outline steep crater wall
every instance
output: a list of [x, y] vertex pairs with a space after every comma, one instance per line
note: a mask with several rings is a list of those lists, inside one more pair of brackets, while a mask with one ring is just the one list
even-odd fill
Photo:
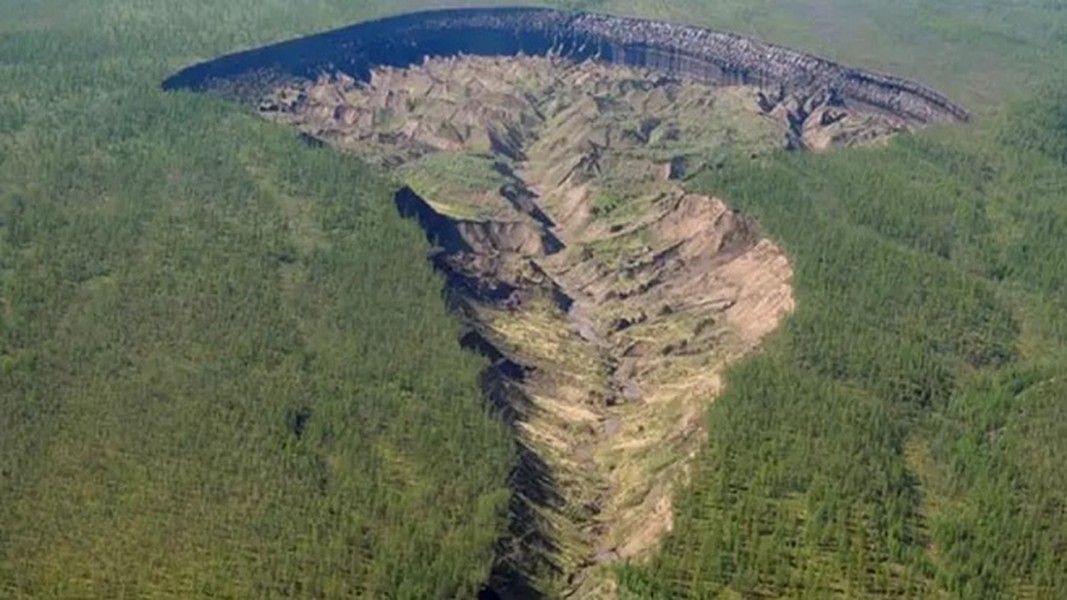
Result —
[[[395, 196], [399, 213], [419, 221], [435, 248], [431, 260], [448, 279], [449, 302], [467, 327], [460, 344], [485, 356], [492, 365], [485, 374], [485, 394], [514, 432], [521, 459], [512, 479], [511, 517], [489, 588], [505, 598], [540, 597], [611, 598], [614, 562], [647, 556], [673, 524], [671, 499], [703, 437], [703, 410], [719, 394], [723, 368], [754, 350], [792, 308], [789, 261], [780, 248], [760, 236], [757, 224], [713, 198], [688, 193], [677, 183], [689, 169], [717, 168], [718, 162], [756, 160], [788, 143], [789, 124], [768, 115], [754, 86], [708, 85], [639, 68], [554, 57], [434, 57], [411, 67], [377, 67], [364, 83], [343, 71], [283, 82], [255, 101], [261, 115], [385, 167], [406, 186]], [[855, 133], [896, 131], [892, 123], [872, 124], [866, 116], [846, 114], [824, 133], [847, 141]]]
[[421, 223], [435, 249], [431, 260], [447, 276], [450, 303], [468, 327], [459, 343], [491, 361], [483, 380], [486, 396], [514, 430], [521, 460], [514, 474], [509, 533], [501, 542], [487, 596], [613, 598], [613, 562], [644, 557], [673, 526], [671, 498], [703, 440], [703, 410], [720, 393], [724, 368], [754, 351], [793, 309], [792, 267], [783, 250], [761, 235], [757, 224], [714, 198], [687, 193], [677, 182], [693, 171], [717, 168], [722, 161], [753, 160], [782, 146], [816, 150], [867, 143], [932, 123], [967, 119], [966, 110], [918, 84], [859, 70], [734, 35], [679, 25], [540, 9], [479, 9], [421, 13], [386, 19], [228, 56], [185, 69], [164, 82], [164, 88], [212, 92], [253, 104], [265, 118], [293, 126], [309, 141], [328, 143], [390, 169], [406, 186], [396, 196], [398, 212]]
[[374, 68], [383, 66], [404, 67], [421, 62], [427, 56], [482, 55], [553, 55], [578, 60], [593, 59], [685, 75], [706, 83], [755, 85], [768, 90], [767, 102], [777, 102], [790, 95], [821, 96], [823, 101], [887, 112], [914, 125], [969, 119], [969, 111], [927, 87], [899, 78], [848, 67], [796, 51], [733, 34], [677, 24], [534, 8], [497, 8], [448, 10], [416, 13], [359, 24], [334, 31], [230, 55], [185, 69], [164, 81], [164, 89], [207, 89], [239, 85], [247, 93], [258, 97], [283, 77], [314, 78], [323, 73], [345, 72], [366, 81]]

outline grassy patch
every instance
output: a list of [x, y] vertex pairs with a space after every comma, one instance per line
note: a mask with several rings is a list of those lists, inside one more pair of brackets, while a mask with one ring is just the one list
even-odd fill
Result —
[[510, 180], [496, 168], [496, 157], [446, 152], [429, 154], [400, 168], [398, 174], [415, 192], [425, 199], [440, 212], [457, 218], [473, 220], [485, 220], [507, 208], [507, 201], [497, 193]]

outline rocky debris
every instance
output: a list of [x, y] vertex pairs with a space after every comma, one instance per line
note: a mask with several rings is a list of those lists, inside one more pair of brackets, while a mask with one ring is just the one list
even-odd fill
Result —
[[[670, 497], [701, 437], [703, 407], [718, 393], [721, 368], [752, 349], [791, 308], [788, 261], [772, 243], [761, 240], [754, 225], [717, 200], [686, 193], [656, 173], [660, 164], [699, 165], [703, 155], [730, 150], [746, 156], [787, 144], [791, 125], [768, 117], [753, 88], [712, 88], [635, 69], [546, 59], [463, 59], [429, 60], [416, 69], [375, 71], [366, 84], [339, 75], [281, 85], [260, 104], [263, 114], [397, 170], [402, 177], [419, 180], [445, 156], [444, 170], [431, 172], [432, 185], [397, 194], [400, 211], [419, 220], [438, 249], [433, 259], [447, 275], [470, 328], [463, 342], [491, 360], [486, 393], [513, 427], [527, 457], [540, 465], [533, 482], [551, 481], [551, 494], [524, 479], [513, 510], [538, 525], [535, 532], [518, 525], [517, 539], [544, 539], [544, 544], [523, 546], [527, 561], [548, 566], [578, 597], [597, 597], [606, 584], [597, 564], [646, 552], [670, 526]], [[446, 137], [437, 134], [444, 124], [474, 122], [487, 115], [495, 119]]]
[[434, 254], [468, 326], [461, 343], [490, 359], [485, 393], [512, 427], [529, 460], [537, 460], [535, 493], [521, 479], [513, 512], [533, 524], [514, 524], [520, 538], [544, 542], [520, 546], [526, 562], [543, 565], [576, 597], [595, 598], [612, 588], [610, 575], [596, 566], [647, 552], [671, 526], [671, 497], [702, 437], [704, 407], [720, 392], [722, 368], [752, 350], [792, 308], [790, 263], [779, 248], [761, 237], [755, 224], [718, 200], [686, 192], [673, 181], [704, 165], [708, 155], [748, 157], [788, 145], [794, 130], [790, 117], [804, 111], [801, 131], [851, 122], [845, 110], [825, 118], [818, 111], [824, 99], [802, 99], [786, 94], [770, 103], [755, 87], [717, 87], [628, 67], [536, 57], [517, 59], [465, 57], [432, 59], [410, 69], [377, 69], [365, 83], [339, 74], [283, 83], [261, 100], [260, 112], [394, 170], [411, 185], [396, 196], [399, 212], [418, 220], [437, 249]]
[[[770, 127], [753, 119], [736, 125], [730, 135], [740, 134], [733, 147], [767, 145], [757, 136], [778, 135], [785, 147], [818, 151], [867, 143], [910, 129], [907, 121], [883, 112], [857, 112], [844, 106], [838, 96], [824, 89], [808, 94], [764, 91], [750, 86], [719, 87], [723, 92], [711, 96], [684, 79], [655, 76], [651, 71], [542, 59], [445, 59], [426, 60], [420, 69], [381, 69], [373, 71], [365, 84], [346, 76], [320, 76], [314, 81], [294, 81], [277, 88], [259, 102], [260, 113], [299, 126], [308, 133], [353, 150], [385, 166], [399, 166], [435, 152], [478, 152], [494, 155], [504, 160], [494, 165], [510, 178], [499, 190], [520, 210], [543, 222], [546, 217], [531, 200], [533, 194], [511, 172], [508, 163], [527, 162], [529, 149], [539, 141], [533, 132], [546, 128], [546, 119], [555, 120], [550, 128], [561, 131], [604, 113], [628, 113], [629, 117], [579, 129], [584, 136], [580, 147], [562, 141], [543, 150], [554, 154], [559, 166], [553, 170], [554, 186], [575, 186], [617, 166], [604, 162], [629, 158], [617, 150], [645, 148], [665, 157], [653, 163], [646, 154], [629, 165], [665, 180], [680, 180], [703, 166], [700, 149], [677, 142], [712, 139], [724, 126], [723, 113], [764, 113], [785, 127]], [[690, 154], [669, 155], [665, 150], [673, 146]], [[591, 93], [575, 95], [573, 91], [584, 87]], [[628, 74], [624, 77], [605, 76], [607, 72]], [[521, 86], [521, 93], [508, 92]]]
[[307, 140], [325, 141], [388, 168], [408, 185], [395, 196], [399, 212], [419, 221], [435, 249], [430, 258], [447, 277], [451, 301], [468, 326], [461, 343], [490, 360], [483, 382], [487, 397], [514, 430], [520, 451], [510, 529], [492, 585], [510, 598], [527, 584], [548, 577], [571, 598], [611, 598], [615, 587], [605, 563], [646, 554], [672, 526], [671, 500], [702, 440], [704, 409], [721, 392], [723, 368], [754, 350], [793, 308], [790, 260], [754, 223], [716, 199], [684, 192], [676, 182], [730, 160], [747, 160], [778, 147], [817, 151], [872, 142], [931, 123], [966, 120], [968, 111], [920, 84], [864, 71], [736, 35], [676, 24], [550, 10], [505, 8], [451, 10], [403, 15], [220, 58], [184, 70], [164, 82], [164, 88], [206, 90], [253, 104], [266, 117], [296, 127]]

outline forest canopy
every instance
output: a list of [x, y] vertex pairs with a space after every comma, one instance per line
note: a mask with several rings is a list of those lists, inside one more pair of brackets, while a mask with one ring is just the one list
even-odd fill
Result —
[[[159, 81], [179, 68], [219, 54], [427, 5], [426, 1], [333, 1], [0, 0], [0, 598], [472, 598], [500, 564], [518, 449], [482, 395], [485, 360], [458, 347], [459, 332], [419, 227], [396, 214], [391, 197], [397, 182], [353, 158], [317, 147], [220, 99], [159, 90]], [[1067, 86], [1052, 80], [1067, 56], [1067, 13], [1059, 2], [820, 0], [635, 1], [593, 0], [555, 3], [734, 30], [922, 80], [976, 108], [975, 123], [896, 138], [884, 147], [815, 156], [786, 152], [697, 174], [686, 185], [720, 197], [753, 217], [794, 259], [797, 311], [759, 354], [735, 366], [706, 418], [708, 441], [674, 507], [674, 530], [652, 559], [619, 567], [620, 598], [1067, 598], [1067, 380]]]
[[[1067, 591], [1065, 483], [1060, 465], [1067, 452], [1063, 441], [1063, 371], [1067, 325], [1064, 279], [1067, 169], [1049, 149], [1067, 137], [1067, 126], [1056, 124], [1060, 108], [1041, 99], [1023, 102], [965, 135], [949, 131], [893, 141], [887, 149], [821, 157], [791, 156], [750, 169], [704, 177], [697, 185], [738, 200], [789, 247], [797, 263], [798, 311], [764, 355], [733, 370], [726, 393], [709, 411], [710, 446], [678, 511], [679, 524], [652, 565], [623, 570], [632, 597], [713, 597], [757, 594], [774, 597], [1055, 598]], [[1026, 144], [1001, 144], [1022, 131], [1043, 132]]]

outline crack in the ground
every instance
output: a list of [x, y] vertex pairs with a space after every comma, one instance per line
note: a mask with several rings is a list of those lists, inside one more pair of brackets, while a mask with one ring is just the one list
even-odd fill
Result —
[[342, 76], [282, 86], [260, 105], [265, 114], [384, 165], [393, 165], [409, 186], [396, 195], [399, 211], [418, 220], [438, 249], [433, 261], [446, 273], [457, 308], [470, 328], [462, 343], [493, 362], [485, 378], [486, 393], [514, 429], [520, 450], [510, 538], [503, 542], [495, 586], [511, 598], [539, 592], [568, 597], [595, 598], [613, 595], [610, 562], [644, 556], [672, 526], [672, 492], [686, 477], [688, 462], [703, 440], [703, 411], [719, 393], [724, 366], [752, 351], [792, 308], [790, 262], [772, 242], [760, 238], [754, 224], [715, 199], [685, 192], [673, 178], [715, 160], [749, 157], [787, 145], [794, 134], [788, 119], [770, 116], [757, 89], [715, 88], [610, 66], [539, 58], [509, 59], [431, 59], [415, 70], [377, 70], [368, 86]]
[[[552, 596], [611, 597], [611, 574], [602, 564], [643, 556], [671, 526], [671, 492], [686, 476], [686, 465], [701, 443], [704, 407], [719, 393], [724, 366], [753, 351], [793, 307], [790, 261], [753, 224], [717, 199], [685, 193], [677, 181], [740, 160], [758, 160], [771, 149], [816, 150], [870, 143], [926, 124], [967, 120], [968, 111], [920, 84], [856, 69], [741, 36], [676, 24], [552, 10], [503, 8], [440, 11], [398, 16], [227, 56], [185, 69], [163, 82], [164, 89], [195, 89], [255, 103], [265, 117], [293, 125], [308, 144], [330, 143], [393, 171], [408, 186], [395, 197], [400, 213], [418, 220], [438, 249], [430, 259], [447, 277], [450, 302], [469, 327], [461, 343], [492, 361], [483, 378], [486, 396], [514, 429], [519, 450], [510, 536], [501, 542], [491, 588], [508, 598]], [[294, 412], [293, 429], [299, 435], [301, 416]]]

